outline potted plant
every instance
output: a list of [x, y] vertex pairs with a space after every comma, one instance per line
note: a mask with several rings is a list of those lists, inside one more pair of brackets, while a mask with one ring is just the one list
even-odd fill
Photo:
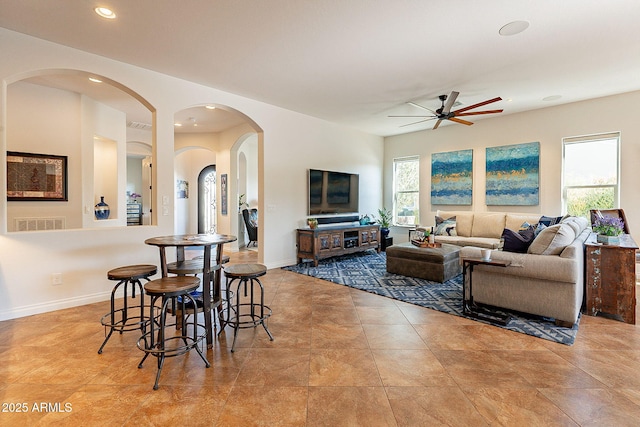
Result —
[[597, 219], [593, 225], [593, 231], [597, 233], [597, 242], [605, 244], [619, 244], [619, 235], [623, 233], [624, 227], [624, 223], [621, 218], [613, 217], [602, 217]]
[[318, 222], [317, 218], [311, 218], [311, 217], [307, 219], [307, 223], [311, 229], [314, 229], [318, 227]]
[[378, 209], [378, 216], [377, 220], [380, 224], [382, 237], [385, 238], [389, 235], [389, 228], [391, 224], [393, 217], [392, 212], [383, 207]]

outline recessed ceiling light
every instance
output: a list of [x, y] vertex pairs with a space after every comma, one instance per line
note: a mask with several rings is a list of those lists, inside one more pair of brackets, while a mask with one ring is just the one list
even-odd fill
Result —
[[548, 96], [542, 99], [544, 101], [555, 101], [561, 98], [563, 96], [559, 95], [551, 95], [553, 96]]
[[180, 123], [174, 123], [174, 126], [176, 127], [180, 127], [183, 125]]
[[102, 83], [102, 80], [99, 79], [94, 77], [89, 77], [89, 79], [91, 82], [98, 83]]
[[208, 109], [212, 110], [216, 108], [214, 105], [206, 105], [205, 108]]
[[514, 21], [505, 25], [499, 30], [499, 34], [503, 36], [510, 36], [518, 34], [524, 31], [529, 27], [529, 23], [526, 21]]
[[98, 15], [104, 18], [109, 19], [114, 19], [116, 18], [116, 14], [110, 9], [105, 7], [96, 7], [94, 10]]

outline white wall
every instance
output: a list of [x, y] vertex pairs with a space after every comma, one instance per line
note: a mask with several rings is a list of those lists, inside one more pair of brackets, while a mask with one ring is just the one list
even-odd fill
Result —
[[[567, 137], [617, 131], [621, 131], [621, 206], [624, 210], [635, 240], [640, 242], [640, 202], [638, 186], [638, 165], [640, 161], [640, 129], [637, 118], [637, 107], [640, 103], [640, 91], [625, 94], [558, 106], [522, 113], [498, 116], [478, 121], [472, 127], [454, 124], [424, 131], [386, 138], [384, 167], [385, 183], [385, 204], [392, 207], [392, 188], [391, 183], [393, 158], [414, 155], [420, 155], [420, 224], [433, 225], [436, 209], [450, 210], [529, 212], [538, 214], [557, 215], [563, 213], [561, 200], [562, 156], [562, 138]], [[531, 142], [540, 141], [540, 202], [538, 206], [485, 206], [485, 148], [490, 147]], [[441, 206], [431, 205], [430, 196], [431, 154], [473, 148], [473, 206]], [[406, 240], [406, 230], [394, 228], [393, 235]]]
[[[209, 103], [227, 106], [242, 113], [256, 124], [254, 132], [259, 131], [258, 163], [261, 242], [259, 259], [271, 268], [295, 263], [295, 229], [304, 225], [306, 214], [306, 174], [309, 167], [359, 173], [361, 178], [360, 206], [364, 212], [374, 212], [382, 203], [383, 139], [300, 114], [228, 93], [6, 30], [0, 28], [0, 55], [8, 60], [0, 61], [0, 79], [3, 83], [0, 103], [0, 160], [3, 169], [0, 173], [0, 223], [6, 223], [6, 160], [3, 155], [7, 147], [6, 120], [6, 86], [45, 69], [74, 69], [95, 73], [117, 81], [140, 95], [154, 107], [156, 127], [153, 200], [159, 202], [154, 208], [157, 226], [94, 228], [60, 231], [0, 234], [0, 320], [107, 299], [114, 284], [106, 279], [107, 271], [118, 266], [141, 263], [159, 263], [158, 249], [144, 244], [146, 238], [174, 233], [174, 113], [183, 109]], [[230, 147], [216, 150], [216, 165], [219, 173], [231, 174]], [[237, 230], [237, 214], [219, 220], [221, 232]], [[63, 285], [51, 286], [51, 273], [62, 273]], [[167, 197], [167, 215], [163, 215], [162, 199]], [[236, 199], [229, 207], [231, 213], [238, 207]], [[238, 139], [230, 132], [227, 139], [234, 142]], [[69, 203], [80, 203], [75, 195]]]
[[73, 164], [80, 164], [81, 150], [80, 138], [81, 114], [80, 95], [69, 92], [25, 83], [12, 84], [7, 92], [7, 99], [11, 106], [6, 112], [6, 120], [15, 125], [6, 129], [6, 149], [12, 151], [67, 156], [69, 170], [68, 179], [68, 202], [49, 201], [45, 202], [12, 202], [7, 205], [7, 228], [13, 232], [14, 217], [42, 217], [42, 211], [46, 210], [50, 216], [66, 217], [66, 228], [82, 228], [82, 187], [74, 184], [82, 182], [81, 169]]
[[189, 188], [189, 197], [185, 199], [175, 199], [175, 233], [179, 234], [198, 233], [198, 178], [201, 171], [206, 167], [210, 165], [215, 165], [216, 161], [216, 157], [215, 153], [209, 149], [199, 148], [195, 147], [178, 151], [175, 157], [175, 179], [188, 181]]

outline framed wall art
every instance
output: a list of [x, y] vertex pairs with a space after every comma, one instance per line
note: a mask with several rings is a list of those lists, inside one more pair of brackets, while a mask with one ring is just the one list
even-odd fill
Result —
[[228, 196], [227, 192], [228, 190], [227, 185], [228, 185], [227, 181], [228, 175], [226, 174], [222, 174], [221, 177], [221, 214], [223, 215], [227, 215], [228, 213]]
[[27, 153], [15, 152], [7, 152], [7, 201], [67, 201], [67, 156], [63, 156]]
[[177, 198], [180, 199], [187, 199], [189, 196], [189, 185], [188, 181], [184, 180], [177, 180], [176, 184]]
[[524, 205], [531, 206], [539, 204], [539, 167], [540, 145], [539, 141], [528, 143], [486, 148], [486, 205]]
[[473, 165], [473, 149], [458, 151], [432, 154], [431, 177], [431, 204], [436, 205], [472, 205]]

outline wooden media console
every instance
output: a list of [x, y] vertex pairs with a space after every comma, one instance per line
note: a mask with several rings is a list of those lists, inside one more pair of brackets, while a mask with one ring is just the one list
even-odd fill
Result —
[[380, 252], [380, 225], [349, 225], [347, 226], [331, 226], [313, 229], [307, 228], [297, 230], [296, 244], [297, 248], [297, 260], [299, 264], [304, 259], [312, 259], [316, 267], [320, 259], [341, 255], [365, 251], [371, 249], [375, 249]]

